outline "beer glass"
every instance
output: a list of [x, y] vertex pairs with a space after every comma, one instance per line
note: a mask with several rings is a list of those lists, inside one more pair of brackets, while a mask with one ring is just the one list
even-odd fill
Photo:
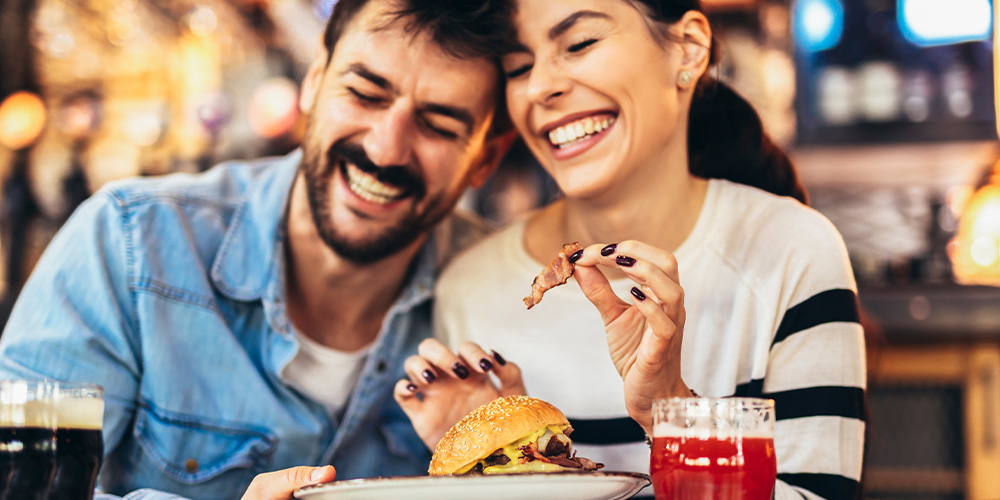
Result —
[[656, 500], [689, 500], [700, 499], [727, 500], [771, 500], [776, 477], [776, 462], [773, 439], [774, 405], [772, 400], [749, 398], [674, 398], [654, 401], [653, 420], [654, 424], [650, 470]]
[[55, 438], [56, 422], [52, 400], [54, 396], [54, 385], [51, 381], [0, 380], [0, 500], [44, 500], [54, 472], [56, 442]]
[[56, 429], [55, 473], [48, 496], [48, 500], [84, 500], [93, 498], [98, 473], [103, 457], [103, 447], [102, 430], [104, 407], [103, 388], [97, 385], [61, 382], [56, 382], [52, 401], [55, 409]]

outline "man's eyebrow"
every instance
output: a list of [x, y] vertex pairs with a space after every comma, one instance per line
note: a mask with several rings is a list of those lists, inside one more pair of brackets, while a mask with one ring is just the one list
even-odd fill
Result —
[[562, 35], [574, 26], [580, 20], [591, 18], [610, 20], [612, 18], [608, 15], [600, 12], [589, 10], [582, 10], [574, 13], [567, 17], [549, 30], [548, 34], [549, 40], [554, 40]]
[[475, 120], [470, 111], [464, 108], [435, 103], [425, 103], [420, 107], [426, 112], [440, 115], [455, 119], [465, 125], [467, 133], [471, 134], [475, 124]]
[[396, 92], [394, 86], [384, 77], [376, 73], [362, 63], [353, 63], [344, 71], [340, 73], [343, 75], [353, 73], [367, 80], [386, 91], [395, 94]]

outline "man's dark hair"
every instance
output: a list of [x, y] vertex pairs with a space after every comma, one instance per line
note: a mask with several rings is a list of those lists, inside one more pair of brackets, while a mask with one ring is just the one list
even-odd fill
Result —
[[[516, 48], [516, 34], [511, 31], [512, 2], [503, 0], [388, 0], [399, 6], [388, 21], [388, 26], [398, 22], [409, 33], [415, 36], [425, 33], [448, 54], [460, 59], [470, 59], [479, 58], [496, 59]], [[332, 57], [335, 46], [354, 18], [372, 0], [338, 0], [326, 27], [324, 42], [329, 57]]]
[[[415, 37], [425, 32], [446, 53], [459, 59], [487, 58], [495, 62], [498, 74], [498, 92], [494, 119], [490, 129], [490, 137], [502, 134], [513, 128], [507, 113], [500, 57], [517, 49], [516, 33], [511, 20], [513, 16], [513, 3], [509, 0], [389, 0], [398, 7], [387, 21], [387, 27], [399, 22], [405, 31]], [[335, 5], [324, 34], [324, 44], [327, 50], [328, 64], [333, 55], [335, 45], [357, 15], [371, 0], [339, 0]]]

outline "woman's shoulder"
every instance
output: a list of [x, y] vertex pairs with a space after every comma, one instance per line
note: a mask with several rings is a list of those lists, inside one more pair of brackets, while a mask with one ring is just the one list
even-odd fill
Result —
[[736, 234], [748, 239], [747, 243], [754, 241], [766, 241], [770, 236], [779, 241], [793, 243], [800, 241], [841, 241], [840, 233], [823, 214], [791, 197], [775, 195], [757, 188], [724, 180], [715, 179], [711, 182], [717, 186], [718, 192], [717, 198], [721, 217], [728, 218], [731, 222], [732, 234]]

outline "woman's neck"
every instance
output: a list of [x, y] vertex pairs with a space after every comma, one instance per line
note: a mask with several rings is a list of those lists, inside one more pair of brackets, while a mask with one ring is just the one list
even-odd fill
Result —
[[707, 181], [693, 176], [688, 172], [686, 160], [666, 165], [651, 165], [620, 183], [615, 189], [599, 199], [586, 199], [564, 198], [548, 206], [529, 220], [525, 233], [526, 249], [539, 262], [547, 263], [563, 243], [578, 241], [585, 246], [597, 243], [615, 243], [633, 238], [673, 253], [687, 239], [699, 218], [707, 191]]

